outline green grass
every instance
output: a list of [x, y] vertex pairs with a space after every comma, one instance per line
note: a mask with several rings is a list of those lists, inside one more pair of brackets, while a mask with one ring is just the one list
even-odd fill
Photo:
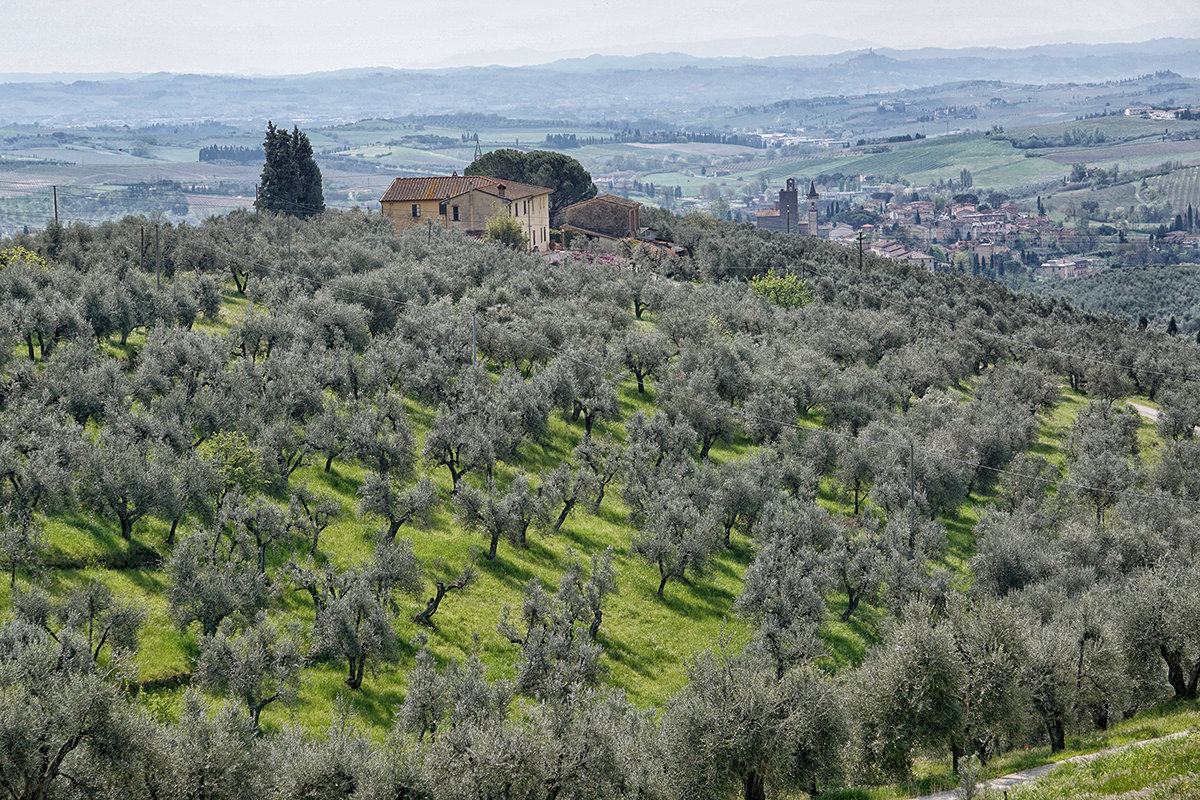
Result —
[[1079, 413], [1090, 399], [1082, 393], [1064, 386], [1058, 403], [1047, 413], [1040, 416], [1038, 428], [1033, 444], [1029, 449], [1030, 453], [1042, 456], [1061, 469], [1065, 469], [1065, 447], [1070, 428]]
[[1013, 800], [1064, 800], [1068, 798], [1200, 798], [1200, 733], [1194, 732], [1187, 736], [1162, 742], [1131, 747], [1121, 752], [1099, 756], [1095, 759], [1064, 765], [1041, 779], [1013, 790], [1010, 795]]
[[[741, 641], [749, 636], [749, 625], [730, 612], [753, 554], [752, 543], [738, 531], [704, 574], [667, 584], [664, 599], [657, 598], [658, 570], [631, 552], [632, 528], [618, 489], [610, 487], [595, 514], [578, 507], [555, 537], [532, 531], [525, 549], [502, 541], [494, 563], [480, 557], [488, 543], [483, 536], [463, 529], [452, 514], [448, 471], [427, 469], [442, 497], [428, 528], [401, 528], [426, 566], [427, 577], [452, 577], [466, 561], [476, 564], [480, 578], [464, 592], [450, 594], [442, 603], [432, 632], [409, 621], [429, 594], [401, 599], [397, 629], [401, 652], [394, 662], [369, 661], [363, 689], [351, 692], [344, 684], [343, 665], [320, 662], [306, 668], [296, 702], [269, 706], [262, 721], [270, 729], [294, 722], [309, 728], [324, 725], [339, 697], [378, 730], [385, 730], [404, 695], [418, 637], [424, 636], [439, 663], [479, 655], [493, 678], [513, 676], [518, 652], [496, 629], [505, 607], [519, 609], [527, 581], [537, 579], [551, 592], [557, 586], [571, 553], [580, 559], [612, 546], [620, 591], [607, 601], [600, 635], [606, 683], [625, 691], [641, 707], [660, 704], [684, 684], [689, 658], [725, 635]], [[56, 595], [93, 579], [148, 608], [137, 665], [145, 704], [164, 719], [176, 714], [197, 652], [198, 629], [178, 630], [168, 616], [165, 573], [152, 555], [169, 556], [167, 523], [151, 517], [136, 523], [133, 543], [124, 542], [113, 519], [82, 511], [47, 518], [48, 563], [42, 577]], [[360, 464], [336, 459], [326, 473], [323, 458], [316, 457], [292, 476], [290, 488], [306, 485], [338, 502], [343, 513], [321, 536], [321, 557], [346, 568], [369, 560], [382, 519], [358, 516], [358, 490], [368, 471]], [[839, 620], [846, 598], [834, 592], [821, 633], [828, 651], [821, 666], [834, 671], [858, 664], [880, 635], [888, 613], [882, 602], [862, 602], [848, 622]], [[496, 465], [496, 481], [507, 484], [520, 468], [534, 479], [567, 458], [584, 435], [583, 424], [554, 413], [542, 442], [522, 444], [515, 463]], [[969, 582], [975, 523], [994, 498], [988, 492], [974, 494], [942, 519], [949, 536], [949, 550], [936, 566], [952, 570], [960, 585]], [[270, 551], [267, 565], [277, 592], [269, 613], [276, 622], [311, 624], [315, 612], [307, 595], [289, 588], [278, 575], [289, 557], [307, 552], [305, 541], [282, 542]], [[1065, 389], [1060, 404], [1040, 417], [1034, 450], [1061, 464], [1066, 433], [1088, 397]], [[654, 413], [652, 381], [641, 395], [632, 380], [619, 386], [619, 418], [598, 423], [596, 435], [624, 439], [624, 421], [639, 411]], [[227, 288], [218, 320], [197, 320], [195, 328], [215, 336], [228, 334], [254, 304]], [[710, 460], [718, 464], [747, 457], [754, 447], [737, 434], [714, 445]], [[405, 401], [419, 448], [436, 410], [411, 399]], [[834, 514], [850, 514], [852, 506], [828, 479], [820, 485], [819, 502]], [[930, 758], [919, 763], [917, 785], [934, 788], [949, 768]], [[105, 345], [115, 357], [129, 359], [146, 340], [138, 333], [123, 347]], [[817, 409], [798, 420], [802, 426], [821, 426], [823, 412]], [[1142, 426], [1147, 450], [1156, 447], [1152, 426]], [[968, 402], [971, 387], [958, 387]], [[194, 526], [185, 520], [180, 536]]]
[[[1067, 737], [1065, 750], [1052, 754], [1048, 747], [1024, 747], [999, 754], [989, 761], [986, 771], [987, 779], [1078, 756], [1157, 738], [1182, 731], [1194, 731], [1188, 741], [1200, 745], [1200, 739], [1195, 732], [1200, 725], [1200, 701], [1161, 704], [1115, 724], [1106, 731], [1096, 731]], [[951, 771], [947, 754], [929, 753], [917, 758], [912, 780], [896, 784], [850, 788], [825, 795], [829, 800], [899, 800], [954, 788], [958, 785], [957, 778]], [[1063, 766], [1036, 784], [1052, 781], [1069, 792], [1080, 767], [1072, 764]], [[1167, 776], [1186, 774], [1185, 765], [1196, 771], [1196, 751], [1189, 749], [1186, 754], [1160, 770]], [[1046, 800], [1093, 795], [1073, 794], [1017, 794], [1010, 790], [1010, 799]], [[1109, 757], [1104, 757], [1088, 764], [1103, 764]], [[1154, 797], [1171, 797], [1175, 795], [1161, 794]]]

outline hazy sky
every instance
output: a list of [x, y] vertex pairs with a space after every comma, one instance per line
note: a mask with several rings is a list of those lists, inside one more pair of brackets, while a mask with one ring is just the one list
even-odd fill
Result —
[[[199, 0], [187, 3], [176, 0], [0, 0], [0, 72], [153, 72], [290, 73], [367, 66], [445, 66], [453, 64], [532, 63], [570, 55], [676, 50], [695, 54], [754, 55], [838, 51], [865, 42], [899, 48], [993, 44], [1005, 46], [1065, 41], [1135, 41], [1167, 35], [1200, 36], [1200, 0], [785, 0], [755, 0], [745, 3], [711, 0], [434, 0], [425, 3], [412, 0]], [[757, 43], [731, 43], [730, 40], [777, 37]]]

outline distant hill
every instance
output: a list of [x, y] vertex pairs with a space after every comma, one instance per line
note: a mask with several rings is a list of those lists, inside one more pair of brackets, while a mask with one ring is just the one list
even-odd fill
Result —
[[686, 114], [700, 107], [772, 102], [778, 99], [909, 90], [949, 81], [995, 80], [1034, 84], [1107, 81], [1167, 70], [1186, 76], [1200, 76], [1200, 39], [1169, 39], [1134, 44], [1041, 46], [1016, 50], [977, 47], [969, 50], [847, 51], [836, 55], [748, 59], [700, 58], [679, 54], [579, 58], [528, 67], [478, 67], [431, 70], [359, 69], [301, 75], [244, 77], [157, 73], [139, 76], [97, 76], [82, 80], [32, 78], [0, 84], [0, 123], [85, 124], [138, 124], [166, 119], [182, 122], [209, 119], [226, 121], [288, 117], [327, 121], [473, 110], [515, 116], [601, 116], [627, 119], [653, 112], [657, 116]]

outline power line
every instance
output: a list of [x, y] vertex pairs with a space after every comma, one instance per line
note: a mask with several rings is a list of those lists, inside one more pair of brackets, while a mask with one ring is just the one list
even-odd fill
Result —
[[[1160, 495], [1098, 487], [1067, 480], [1053, 480], [960, 458], [929, 447], [917, 446], [909, 441], [902, 442], [864, 438], [860, 435], [845, 433], [824, 428], [804, 425], [748, 412], [744, 408], [715, 403], [690, 395], [656, 386], [655, 392], [681, 401], [722, 411], [730, 411], [746, 420], [755, 420], [806, 433], [813, 433], [853, 442], [860, 445], [870, 445], [921, 453], [930, 457], [1000, 474], [1005, 474], [1051, 486], [1104, 493], [1113, 496], [1169, 501], [1194, 506], [1200, 505], [1200, 501], [1168, 495]], [[250, 261], [252, 267], [297, 279], [356, 296], [405, 307], [430, 308], [430, 303], [414, 303], [351, 289], [287, 270], [269, 266], [259, 261]], [[626, 371], [616, 372], [535, 340], [495, 322], [494, 329], [550, 353], [591, 369], [609, 379], [618, 380], [625, 378]], [[458, 312], [447, 315], [460, 320], [471, 319], [474, 327], [481, 312], [469, 314]], [[201, 243], [213, 250], [238, 259], [239, 255], [210, 243]], [[489, 324], [484, 316], [483, 323]]]
[[[1089, 363], [1117, 367], [1131, 373], [1169, 378], [1185, 382], [1200, 382], [1200, 376], [1196, 376], [1163, 370], [1154, 370], [1088, 355], [1016, 340], [1013, 336], [985, 330], [977, 327], [972, 330], [979, 335], [1001, 340], [1019, 348], [1082, 361]], [[102, 201], [117, 200], [116, 192], [95, 194], [78, 193], [79, 187], [63, 187], [63, 193], [74, 192], [73, 197]], [[188, 199], [188, 206], [196, 205], [203, 208], [240, 209], [246, 208], [244, 203], [196, 202]], [[883, 302], [894, 303], [893, 298], [871, 292], [858, 285], [850, 287], [857, 293]], [[940, 321], [956, 328], [962, 322], [938, 315], [925, 308], [920, 310], [932, 320]], [[112, 217], [99, 212], [90, 214], [73, 214], [71, 218], [106, 221]], [[21, 216], [28, 220], [44, 218], [37, 211], [10, 212], [10, 216]], [[144, 194], [132, 194], [135, 190], [125, 187], [124, 191], [130, 192], [129, 198], [141, 200], [150, 199]], [[292, 203], [297, 209], [316, 210], [315, 206], [297, 203]], [[44, 188], [52, 186], [51, 184], [20, 184], [25, 187]], [[727, 267], [724, 271], [757, 271], [748, 267], [740, 269]], [[833, 279], [838, 276], [830, 273], [822, 273], [822, 277]], [[264, 265], [260, 265], [262, 269], [274, 269]]]

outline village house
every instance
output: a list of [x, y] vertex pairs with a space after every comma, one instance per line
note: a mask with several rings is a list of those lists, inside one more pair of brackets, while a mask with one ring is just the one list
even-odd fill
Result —
[[433, 224], [460, 230], [471, 236], [482, 236], [489, 220], [500, 217], [512, 217], [519, 221], [533, 251], [547, 252], [550, 248], [549, 200], [552, 190], [548, 188], [483, 176], [460, 176], [456, 174], [446, 177], [407, 177], [395, 179], [380, 200], [383, 214], [391, 219], [398, 232], [414, 226]]
[[1069, 279], [1097, 273], [1104, 269], [1104, 262], [1097, 259], [1079, 257], [1055, 259], [1043, 263], [1034, 271], [1038, 277], [1048, 278], [1054, 277]]
[[898, 260], [908, 261], [930, 272], [935, 271], [936, 261], [931, 254], [921, 251], [911, 250], [902, 242], [890, 239], [880, 239], [871, 244], [868, 251], [874, 254]]
[[973, 240], [970, 245], [971, 252], [980, 259], [991, 259], [997, 255], [1010, 252], [1010, 248], [991, 239], [983, 238], [984, 239]]
[[936, 260], [931, 254], [921, 251], [910, 251], [904, 255], [904, 259], [930, 272], [936, 271]]

